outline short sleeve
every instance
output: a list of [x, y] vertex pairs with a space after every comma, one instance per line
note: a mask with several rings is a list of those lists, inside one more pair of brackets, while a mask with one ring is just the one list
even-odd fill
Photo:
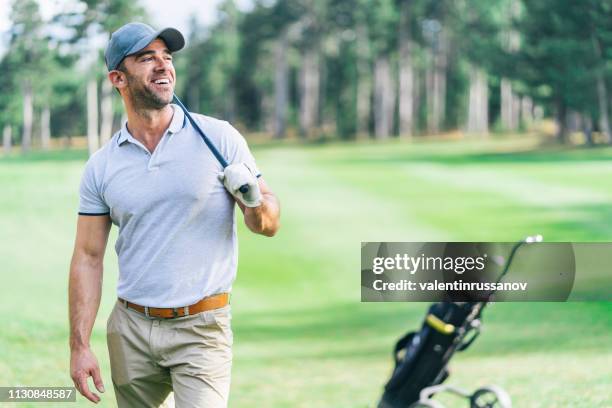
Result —
[[261, 174], [245, 139], [238, 130], [233, 127], [230, 123], [226, 122], [225, 123], [226, 156], [229, 164], [240, 163], [246, 163], [256, 176], [260, 178]]
[[102, 198], [100, 184], [100, 178], [96, 173], [94, 157], [93, 155], [86, 165], [82, 177], [79, 191], [80, 197], [78, 215], [104, 215], [109, 214], [110, 210]]

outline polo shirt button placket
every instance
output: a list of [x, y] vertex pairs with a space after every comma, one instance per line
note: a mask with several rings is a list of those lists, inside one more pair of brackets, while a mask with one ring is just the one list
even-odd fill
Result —
[[154, 152], [149, 159], [148, 166], [148, 170], [151, 171], [155, 171], [159, 170], [159, 166], [157, 163], [157, 152]]
[[151, 171], [155, 171], [159, 170], [159, 166], [158, 164], [159, 158], [158, 156], [162, 153], [160, 152], [164, 149], [164, 145], [166, 141], [165, 139], [169, 136], [167, 132], [162, 138], [153, 153], [149, 153], [150, 156], [148, 164], [148, 170]]

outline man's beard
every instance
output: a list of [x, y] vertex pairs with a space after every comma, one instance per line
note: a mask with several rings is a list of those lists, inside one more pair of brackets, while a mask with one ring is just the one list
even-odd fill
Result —
[[128, 88], [132, 97], [134, 105], [137, 109], [154, 110], [160, 110], [169, 104], [172, 100], [172, 93], [168, 96], [156, 93], [146, 85], [140, 84], [136, 78], [130, 74], [126, 73], [128, 84]]

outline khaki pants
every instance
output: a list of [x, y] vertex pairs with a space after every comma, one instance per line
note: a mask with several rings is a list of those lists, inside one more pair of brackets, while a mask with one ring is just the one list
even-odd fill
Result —
[[148, 318], [136, 311], [126, 308], [122, 303], [117, 302], [108, 320], [107, 327], [107, 338], [111, 367], [112, 378], [118, 406], [135, 408], [142, 407], [227, 407], [230, 384], [233, 335], [231, 329], [231, 311], [229, 306], [189, 316], [172, 319]]

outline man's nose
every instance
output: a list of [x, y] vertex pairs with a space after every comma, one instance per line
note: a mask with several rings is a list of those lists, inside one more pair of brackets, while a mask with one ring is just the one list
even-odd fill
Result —
[[172, 63], [164, 58], [156, 58], [156, 63], [154, 67], [155, 71], [164, 71], [170, 68], [170, 67]]

